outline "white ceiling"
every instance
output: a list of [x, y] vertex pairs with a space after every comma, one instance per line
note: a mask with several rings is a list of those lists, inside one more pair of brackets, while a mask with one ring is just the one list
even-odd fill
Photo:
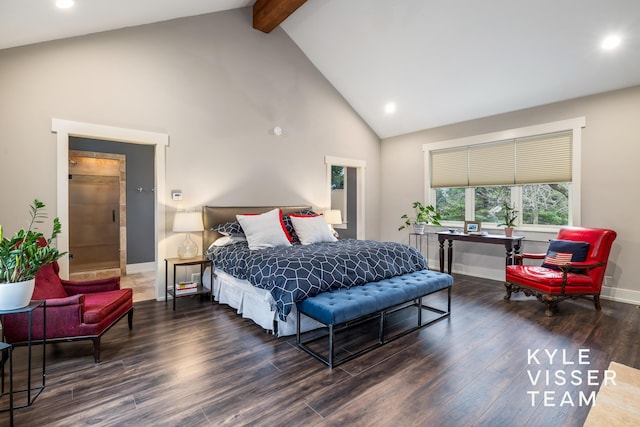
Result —
[[[284, 30], [381, 138], [640, 84], [640, 0], [393, 0], [309, 0], [282, 24]], [[0, 0], [0, 49], [43, 41], [252, 5], [255, 0], [77, 0], [73, 10], [56, 10], [53, 0]], [[622, 36], [622, 45], [615, 51], [603, 52], [599, 45], [602, 38], [613, 31]], [[385, 115], [384, 105], [391, 101], [397, 104], [397, 113]]]

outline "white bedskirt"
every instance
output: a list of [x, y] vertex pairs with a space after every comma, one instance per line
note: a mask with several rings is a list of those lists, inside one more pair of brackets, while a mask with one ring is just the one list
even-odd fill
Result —
[[[236, 309], [238, 314], [253, 321], [268, 332], [275, 333], [279, 336], [288, 336], [296, 334], [296, 324], [297, 310], [295, 304], [284, 322], [276, 315], [275, 304], [271, 295], [267, 290], [255, 287], [245, 280], [238, 279], [220, 270], [215, 270], [213, 289], [213, 296], [215, 301], [229, 306]], [[323, 327], [323, 325], [305, 316], [302, 316], [301, 332]], [[203, 286], [210, 288], [209, 266], [203, 276]]]

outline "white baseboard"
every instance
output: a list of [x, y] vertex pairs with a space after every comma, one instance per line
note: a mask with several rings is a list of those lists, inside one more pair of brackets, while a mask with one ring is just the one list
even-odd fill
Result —
[[149, 272], [154, 272], [157, 270], [155, 262], [149, 262], [147, 263], [143, 263], [129, 264], [128, 263], [126, 268], [127, 274], [131, 274]]
[[[631, 304], [640, 305], [640, 291], [620, 288], [615, 288], [603, 286], [601, 293], [601, 298], [607, 300]], [[475, 266], [454, 265], [452, 267], [452, 272], [465, 275], [492, 280], [504, 281], [504, 269], [500, 270]], [[429, 260], [429, 267], [437, 270], [439, 265], [439, 260]]]
[[626, 303], [633, 304], [640, 304], [640, 291], [603, 286], [601, 293], [601, 298], [603, 299]]

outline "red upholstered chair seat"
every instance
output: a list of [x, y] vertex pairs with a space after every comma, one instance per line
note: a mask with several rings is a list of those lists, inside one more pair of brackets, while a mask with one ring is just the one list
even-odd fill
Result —
[[[58, 276], [59, 268], [57, 261], [40, 269], [36, 276], [34, 293], [32, 300], [46, 300], [46, 326], [47, 342], [92, 339], [94, 346], [94, 359], [97, 364], [100, 360], [100, 338], [106, 331], [124, 316], [128, 315], [129, 330], [132, 330], [133, 300], [133, 293], [131, 288], [120, 288], [120, 277], [114, 277], [85, 281], [66, 281]], [[27, 321], [27, 314], [5, 315], [4, 327], [7, 343], [23, 344], [28, 340]], [[42, 308], [37, 308], [33, 314], [32, 340], [42, 339], [42, 331], [43, 315]]]
[[522, 291], [525, 295], [534, 296], [539, 300], [547, 305], [546, 316], [553, 316], [557, 311], [557, 304], [564, 299], [582, 297], [592, 297], [597, 311], [601, 309], [599, 298], [611, 247], [616, 237], [615, 231], [606, 229], [575, 227], [565, 227], [560, 230], [557, 237], [561, 244], [568, 242], [584, 242], [588, 243], [586, 258], [582, 261], [561, 262], [557, 265], [541, 266], [524, 265], [523, 260], [528, 259], [543, 260], [547, 254], [523, 254], [517, 257], [517, 265], [506, 266], [506, 278], [505, 285], [507, 293], [504, 299], [509, 300], [512, 293]]

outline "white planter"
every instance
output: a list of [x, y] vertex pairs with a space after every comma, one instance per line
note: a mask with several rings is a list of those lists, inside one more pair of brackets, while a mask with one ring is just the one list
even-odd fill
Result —
[[413, 223], [413, 228], [415, 233], [418, 234], [424, 234], [426, 223], [422, 222], [420, 223]]
[[35, 278], [27, 281], [12, 283], [0, 283], [0, 310], [12, 310], [26, 307], [30, 302], [34, 291], [35, 283]]

